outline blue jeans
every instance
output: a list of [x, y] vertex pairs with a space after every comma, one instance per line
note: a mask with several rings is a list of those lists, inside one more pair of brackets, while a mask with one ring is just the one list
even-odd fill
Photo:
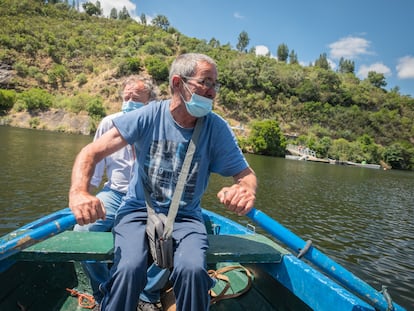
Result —
[[[145, 233], [147, 210], [144, 208], [123, 214], [118, 214], [113, 230], [114, 236], [114, 264], [111, 270], [109, 280], [101, 287], [105, 294], [101, 307], [101, 311], [132, 311], [137, 309], [138, 297], [133, 293], [140, 292], [146, 284], [148, 261], [148, 244]], [[184, 311], [204, 311], [209, 310], [210, 299], [207, 291], [215, 284], [208, 274], [206, 268], [206, 251], [208, 247], [208, 242], [205, 225], [197, 220], [187, 218], [175, 220], [173, 233], [174, 245], [174, 267], [170, 277], [176, 298], [177, 310]]]
[[[115, 216], [125, 194], [105, 187], [97, 194], [98, 198], [103, 201], [106, 211], [106, 220], [99, 220], [94, 223], [82, 226], [76, 225], [75, 224], [74, 231], [84, 231], [107, 232], [111, 231], [114, 225]], [[147, 284], [139, 296], [140, 299], [149, 302], [154, 303], [160, 300], [160, 291], [165, 285], [168, 280], [169, 272], [168, 270], [164, 270], [153, 264], [148, 268], [147, 275]], [[99, 290], [99, 285], [105, 282], [109, 279], [109, 269], [107, 264], [94, 261], [86, 261], [81, 263], [90, 280], [91, 286], [93, 291], [93, 295], [97, 303], [101, 303], [104, 294]]]

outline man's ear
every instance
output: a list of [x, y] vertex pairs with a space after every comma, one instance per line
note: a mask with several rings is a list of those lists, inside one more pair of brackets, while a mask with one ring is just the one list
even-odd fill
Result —
[[178, 75], [174, 75], [176, 76], [173, 76], [172, 81], [173, 88], [179, 88], [181, 84], [182, 80]]

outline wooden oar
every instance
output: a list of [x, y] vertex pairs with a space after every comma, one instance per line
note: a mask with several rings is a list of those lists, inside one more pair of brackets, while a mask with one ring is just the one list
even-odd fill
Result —
[[[1, 261], [15, 254], [28, 247], [71, 228], [76, 222], [75, 218], [69, 209], [63, 209], [24, 226], [8, 235], [6, 240], [0, 244], [0, 261]], [[12, 237], [14, 232], [17, 237]]]
[[[312, 246], [310, 246], [307, 252], [303, 254], [303, 257], [319, 268], [329, 276], [344, 286], [353, 293], [357, 294], [378, 310], [384, 311], [397, 310], [406, 310], [395, 303], [387, 302], [387, 301], [382, 294], [337, 263]], [[298, 252], [308, 246], [306, 242], [272, 218], [264, 213], [254, 208], [246, 215], [275, 238], [283, 243], [291, 249]]]

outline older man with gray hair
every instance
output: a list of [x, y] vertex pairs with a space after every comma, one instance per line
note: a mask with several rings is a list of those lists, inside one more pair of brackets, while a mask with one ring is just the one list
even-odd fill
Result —
[[[126, 145], [125, 147], [106, 157], [97, 163], [92, 177], [90, 183], [89, 191], [92, 193], [96, 191], [100, 185], [105, 173], [107, 178], [103, 186], [96, 195], [102, 202], [106, 211], [106, 215], [105, 219], [100, 219], [93, 223], [81, 226], [76, 224], [74, 231], [89, 231], [108, 232], [112, 230], [114, 223], [116, 214], [128, 189], [135, 159], [134, 151], [131, 145]], [[156, 98], [155, 87], [150, 78], [138, 75], [131, 75], [125, 79], [122, 85], [121, 95], [123, 100], [121, 109], [122, 111], [109, 115], [102, 119], [95, 134], [94, 141], [112, 128], [114, 119], [126, 113], [142, 107]], [[148, 270], [148, 276], [147, 285], [140, 295], [140, 301], [141, 309], [152, 310], [156, 311], [161, 310], [159, 302], [160, 298], [160, 290], [168, 280], [169, 271], [161, 269], [154, 265], [151, 265]], [[99, 309], [103, 294], [98, 287], [109, 279], [109, 269], [107, 263], [91, 262], [83, 262], [82, 265], [90, 280], [94, 298], [97, 305], [95, 309]]]
[[170, 70], [169, 82], [172, 95], [171, 99], [154, 102], [142, 108], [114, 119], [114, 127], [99, 139], [83, 148], [78, 155], [73, 168], [69, 205], [79, 224], [87, 224], [99, 218], [105, 218], [105, 209], [100, 200], [88, 192], [88, 187], [95, 165], [103, 158], [129, 144], [133, 144], [136, 155], [133, 177], [127, 194], [117, 214], [113, 231], [114, 237], [114, 265], [110, 278], [103, 287], [105, 294], [102, 304], [102, 310], [124, 310], [133, 311], [137, 306], [138, 300], [135, 294], [145, 288], [148, 263], [149, 245], [146, 234], [147, 214], [147, 202], [151, 205], [156, 213], [168, 214], [177, 182], [194, 129], [200, 120], [202, 125], [198, 141], [179, 203], [178, 212], [173, 225], [174, 264], [170, 278], [172, 282], [178, 311], [208, 311], [210, 300], [208, 291], [215, 283], [206, 270], [206, 251], [208, 247], [207, 232], [202, 218], [201, 199], [207, 187], [210, 174], [215, 173], [225, 176], [233, 176], [234, 183], [224, 187], [217, 194], [219, 201], [228, 209], [240, 215], [248, 213], [254, 205], [257, 182], [256, 177], [238, 146], [234, 135], [226, 121], [212, 111], [212, 103], [219, 89], [217, 68], [215, 62], [205, 54], [189, 53], [178, 56], [173, 63]]

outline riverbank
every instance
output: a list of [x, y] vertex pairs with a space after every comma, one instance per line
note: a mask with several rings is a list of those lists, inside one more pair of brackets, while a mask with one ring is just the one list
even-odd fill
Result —
[[78, 114], [68, 112], [62, 109], [51, 109], [47, 111], [30, 112], [26, 111], [10, 113], [4, 116], [0, 117], [0, 125], [2, 125], [23, 128], [27, 128], [60, 132], [77, 134], [88, 135], [92, 134], [92, 128], [93, 122], [89, 115], [85, 112], [81, 112]]

